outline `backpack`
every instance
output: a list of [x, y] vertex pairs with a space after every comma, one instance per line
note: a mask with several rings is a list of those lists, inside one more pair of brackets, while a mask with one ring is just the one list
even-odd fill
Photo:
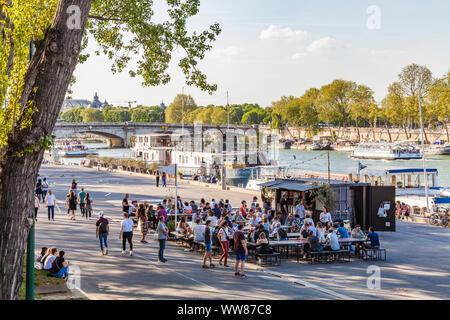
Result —
[[107, 233], [107, 224], [105, 220], [102, 220], [99, 225], [99, 233]]
[[286, 239], [287, 237], [287, 233], [285, 229], [281, 228], [279, 228], [278, 233], [280, 239]]

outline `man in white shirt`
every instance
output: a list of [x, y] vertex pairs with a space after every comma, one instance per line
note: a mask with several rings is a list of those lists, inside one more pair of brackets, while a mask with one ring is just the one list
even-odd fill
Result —
[[211, 221], [211, 227], [213, 227], [214, 228], [217, 224], [218, 219], [217, 218], [211, 210], [207, 219], [207, 220]]
[[333, 227], [330, 228], [330, 232], [327, 236], [327, 238], [325, 250], [330, 250], [330, 249], [334, 251], [340, 250], [340, 247], [338, 238], [336, 233]]
[[303, 200], [301, 200], [297, 205], [295, 209], [295, 211], [294, 215], [297, 214], [298, 214], [301, 219], [303, 220], [306, 215], [306, 211], [303, 204]]
[[196, 220], [196, 224], [193, 228], [194, 232], [194, 240], [197, 241], [204, 241], [204, 231], [206, 227], [205, 225], [201, 224], [201, 220], [199, 219]]
[[122, 247], [123, 245], [122, 255], [125, 255], [126, 247], [126, 242], [128, 241], [130, 249], [130, 251], [129, 255], [132, 256], [132, 252], [133, 248], [132, 240], [133, 232], [134, 222], [129, 218], [128, 213], [124, 213], [123, 216], [124, 219], [121, 222], [121, 229], [119, 237], [119, 239], [122, 238]]
[[48, 220], [52, 219], [54, 222], [54, 209], [56, 202], [56, 198], [52, 191], [53, 190], [48, 190], [48, 193], [46, 197], [45, 198], [46, 205], [48, 209]]

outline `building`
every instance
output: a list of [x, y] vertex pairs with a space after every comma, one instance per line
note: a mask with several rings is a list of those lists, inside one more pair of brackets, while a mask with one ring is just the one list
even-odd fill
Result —
[[96, 91], [92, 101], [80, 99], [76, 99], [64, 100], [61, 110], [61, 112], [65, 112], [71, 109], [80, 107], [87, 108], [91, 107], [96, 109], [103, 110], [106, 106], [110, 106], [110, 105], [105, 98], [105, 102], [101, 102], [97, 93]]
[[[372, 226], [379, 231], [395, 231], [395, 187], [391, 186], [372, 186], [367, 183], [361, 183], [345, 182], [331, 179], [330, 183], [333, 202], [334, 200], [334, 210], [330, 210], [333, 221], [349, 221], [352, 225], [359, 224], [365, 230]], [[328, 180], [324, 179], [318, 179], [307, 178], [303, 179], [279, 179], [261, 184], [263, 198], [269, 198], [272, 203], [272, 206], [278, 213], [281, 209], [281, 198], [287, 194], [288, 211], [294, 213], [296, 204], [299, 200], [303, 200], [305, 207], [312, 215], [313, 220], [317, 222], [324, 205], [317, 196], [317, 191], [323, 187], [328, 185]]]

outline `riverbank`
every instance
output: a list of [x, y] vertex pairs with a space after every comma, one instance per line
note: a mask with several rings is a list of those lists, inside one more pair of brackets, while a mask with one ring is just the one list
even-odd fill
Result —
[[[148, 244], [139, 243], [140, 233], [135, 233], [133, 257], [121, 257], [121, 242], [118, 238], [122, 213], [121, 202], [125, 193], [129, 193], [132, 200], [154, 204], [174, 194], [174, 184], [170, 180], [167, 188], [157, 188], [153, 176], [121, 172], [97, 172], [95, 168], [85, 168], [78, 166], [62, 166], [42, 165], [40, 175], [46, 177], [57, 199], [54, 222], [46, 219], [47, 213], [43, 206], [39, 209], [36, 230], [36, 247], [55, 246], [60, 250], [64, 250], [72, 266], [80, 266], [79, 278], [82, 291], [91, 299], [113, 300], [118, 299], [198, 299], [204, 297], [215, 299], [236, 299], [236, 286], [240, 288], [240, 299], [335, 299], [335, 296], [324, 293], [332, 291], [342, 296], [359, 299], [448, 299], [450, 285], [448, 276], [449, 268], [446, 255], [450, 233], [448, 229], [401, 221], [397, 224], [397, 232], [379, 232], [381, 245], [388, 250], [387, 261], [353, 261], [349, 263], [314, 265], [284, 259], [281, 266], [261, 269], [252, 264], [248, 264], [248, 280], [236, 279], [232, 270], [219, 266], [212, 270], [201, 268], [202, 260], [201, 254], [186, 251], [174, 243], [168, 243], [165, 255], [168, 260], [166, 264], [158, 263], [158, 243], [155, 233], [148, 234]], [[183, 182], [179, 186], [179, 194], [183, 200], [216, 199], [229, 199], [233, 206], [239, 206], [241, 200], [251, 201], [252, 195], [248, 193], [224, 190]], [[92, 195], [94, 214], [92, 221], [81, 219], [78, 210], [76, 222], [67, 218], [64, 200], [72, 179], [77, 179], [78, 189], [83, 188]], [[100, 210], [112, 220], [109, 240], [110, 254], [102, 257], [95, 234], [95, 220]], [[371, 265], [378, 266], [382, 275], [381, 289], [371, 290], [367, 288], [367, 268]]]

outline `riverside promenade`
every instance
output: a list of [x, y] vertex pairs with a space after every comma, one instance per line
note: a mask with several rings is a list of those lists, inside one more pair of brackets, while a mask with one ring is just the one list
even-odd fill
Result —
[[[39, 211], [36, 232], [36, 250], [43, 246], [55, 246], [60, 250], [64, 250], [72, 266], [77, 266], [81, 269], [80, 278], [81, 290], [89, 299], [434, 299], [450, 299], [450, 293], [450, 230], [406, 222], [399, 222], [397, 233], [380, 233], [382, 246], [388, 249], [388, 259], [384, 262], [355, 261], [348, 263], [325, 265], [312, 265], [287, 261], [283, 261], [280, 267], [261, 268], [247, 263], [249, 279], [235, 278], [232, 268], [217, 267], [205, 270], [201, 268], [202, 255], [186, 251], [172, 243], [168, 243], [165, 255], [168, 261], [165, 265], [157, 262], [158, 245], [155, 233], [147, 236], [148, 244], [139, 243], [140, 234], [134, 233], [134, 257], [120, 257], [119, 223], [121, 216], [121, 201], [125, 193], [130, 193], [130, 200], [146, 201], [153, 205], [165, 198], [174, 197], [174, 186], [170, 182], [168, 188], [156, 188], [154, 177], [122, 172], [109, 172], [75, 166], [59, 166], [43, 165], [39, 175], [46, 177], [57, 199], [54, 222], [48, 222], [45, 209], [42, 205]], [[258, 193], [236, 189], [224, 191], [217, 187], [181, 182], [179, 186], [179, 194], [183, 200], [218, 199], [228, 199], [237, 208], [242, 200], [250, 201]], [[78, 210], [76, 222], [67, 218], [64, 199], [73, 178], [78, 182], [78, 190], [85, 188], [93, 197], [94, 218], [90, 221], [82, 220]], [[104, 211], [107, 217], [112, 219], [109, 241], [110, 253], [105, 257], [100, 254], [98, 241], [95, 237], [95, 220], [100, 209]], [[381, 268], [381, 289], [367, 289], [368, 268], [372, 264]]]

